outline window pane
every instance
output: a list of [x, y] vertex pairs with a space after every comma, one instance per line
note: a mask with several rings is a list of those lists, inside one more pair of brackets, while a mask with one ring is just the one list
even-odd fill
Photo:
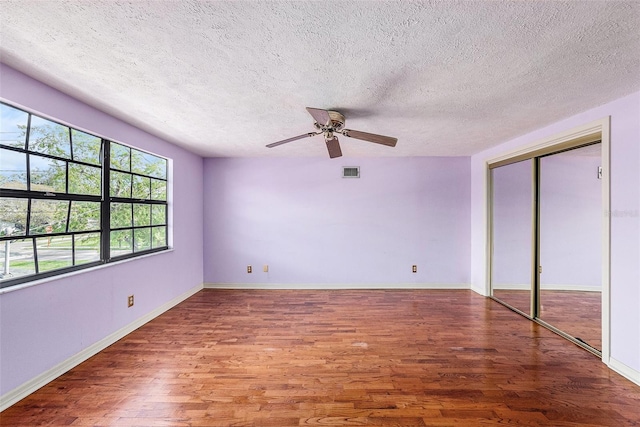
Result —
[[26, 130], [28, 121], [28, 113], [0, 103], [0, 143], [6, 145], [25, 149], [26, 134]]
[[55, 237], [44, 237], [36, 239], [36, 247], [38, 258], [38, 266], [39, 272], [48, 271], [66, 267], [72, 266], [72, 236], [57, 236]]
[[70, 143], [69, 128], [42, 118], [32, 115], [29, 135], [28, 150], [65, 158], [70, 158]]
[[[18, 277], [35, 274], [35, 269], [33, 249], [33, 241], [29, 239], [0, 242], [0, 280], [5, 280], [14, 279]], [[8, 251], [9, 255], [9, 265], [5, 266], [5, 256]]]
[[132, 204], [128, 203], [111, 203], [110, 210], [110, 228], [114, 229], [117, 228], [132, 227]]
[[132, 253], [132, 230], [131, 229], [127, 230], [110, 231], [110, 249], [111, 257]]
[[0, 149], [0, 188], [27, 190], [26, 154], [4, 149]]
[[158, 178], [166, 178], [166, 160], [162, 158], [146, 153], [133, 149], [132, 150], [131, 156], [132, 166], [132, 172], [133, 172]]
[[124, 171], [130, 171], [130, 150], [128, 147], [115, 143], [111, 142], [110, 147], [110, 167], [113, 169], [118, 169]]
[[166, 235], [166, 227], [162, 226], [163, 227], [153, 227], [152, 232], [152, 248], [155, 248], [167, 246]]
[[143, 204], [136, 204], [133, 206], [134, 212], [133, 210], [134, 220], [134, 226], [138, 227], [139, 226], [147, 226], [151, 225], [150, 217], [151, 211], [151, 205]]
[[166, 224], [166, 206], [164, 205], [153, 205], [152, 208], [152, 225], [162, 225]]
[[87, 233], [89, 234], [74, 235], [75, 251], [75, 265], [98, 261], [100, 260], [100, 233]]
[[131, 175], [127, 173], [123, 173], [114, 171], [110, 171], [110, 197], [116, 197], [131, 198]]
[[73, 152], [73, 160], [100, 165], [101, 138], [79, 131], [75, 129], [71, 129]]
[[100, 230], [100, 220], [101, 214], [99, 202], [72, 201], [69, 222], [69, 232], [80, 231]]
[[44, 200], [34, 199], [31, 202], [31, 213], [29, 230], [29, 234], [44, 234], [64, 232], [66, 231], [67, 218], [69, 201]]
[[28, 199], [8, 198], [0, 198], [0, 237], [11, 236], [21, 236], [25, 235], [28, 204]]
[[154, 200], [166, 200], [166, 181], [157, 180], [152, 178], [151, 183], [151, 198]]
[[151, 190], [150, 178], [143, 177], [139, 176], [133, 176], [133, 198], [138, 199], [145, 199], [145, 200], [150, 198], [150, 188]]
[[66, 161], [56, 160], [33, 155], [30, 155], [31, 185], [31, 191], [53, 192], [66, 193]]
[[134, 242], [135, 240], [134, 252], [137, 252], [151, 249], [151, 228], [144, 228], [140, 229], [134, 229]]
[[69, 193], [73, 194], [96, 195], [101, 195], [101, 168], [77, 164], [69, 162]]

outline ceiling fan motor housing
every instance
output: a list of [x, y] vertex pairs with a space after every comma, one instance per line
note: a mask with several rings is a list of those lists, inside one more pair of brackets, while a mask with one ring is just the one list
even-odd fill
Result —
[[338, 131], [342, 129], [344, 127], [345, 121], [345, 117], [341, 113], [334, 111], [327, 111], [330, 118], [330, 126], [334, 131]]

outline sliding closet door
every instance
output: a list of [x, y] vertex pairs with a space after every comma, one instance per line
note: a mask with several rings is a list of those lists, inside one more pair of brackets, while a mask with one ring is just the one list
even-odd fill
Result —
[[602, 348], [601, 338], [602, 244], [602, 194], [599, 170], [601, 164], [600, 143], [539, 158], [539, 252], [540, 267], [539, 284], [539, 312], [537, 317], [559, 330], [599, 350]]
[[527, 315], [532, 316], [532, 241], [533, 201], [532, 174], [533, 160], [527, 160], [498, 167], [491, 170], [491, 229], [492, 234], [491, 281], [492, 296]]

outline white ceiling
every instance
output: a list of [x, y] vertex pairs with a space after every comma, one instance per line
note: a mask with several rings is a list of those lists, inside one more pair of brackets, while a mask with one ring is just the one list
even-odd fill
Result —
[[444, 1], [440, 2], [324, 1], [131, 1], [0, 1], [0, 59], [7, 64], [149, 132], [205, 156], [327, 156], [322, 137], [304, 139], [267, 150], [265, 144], [315, 130], [305, 107], [332, 108], [345, 113], [348, 128], [398, 137], [397, 147], [390, 148], [341, 136], [342, 150], [346, 156], [385, 156], [470, 155], [488, 147], [640, 89], [640, 1]]

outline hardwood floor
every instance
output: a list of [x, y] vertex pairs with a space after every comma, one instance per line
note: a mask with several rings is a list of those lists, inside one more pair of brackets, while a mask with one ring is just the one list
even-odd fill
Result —
[[468, 291], [399, 290], [325, 291], [234, 291], [204, 290], [152, 321], [0, 414], [2, 426], [68, 425], [73, 426], [439, 426], [510, 425], [539, 426], [640, 426], [640, 388], [607, 368], [598, 358], [493, 301]]

